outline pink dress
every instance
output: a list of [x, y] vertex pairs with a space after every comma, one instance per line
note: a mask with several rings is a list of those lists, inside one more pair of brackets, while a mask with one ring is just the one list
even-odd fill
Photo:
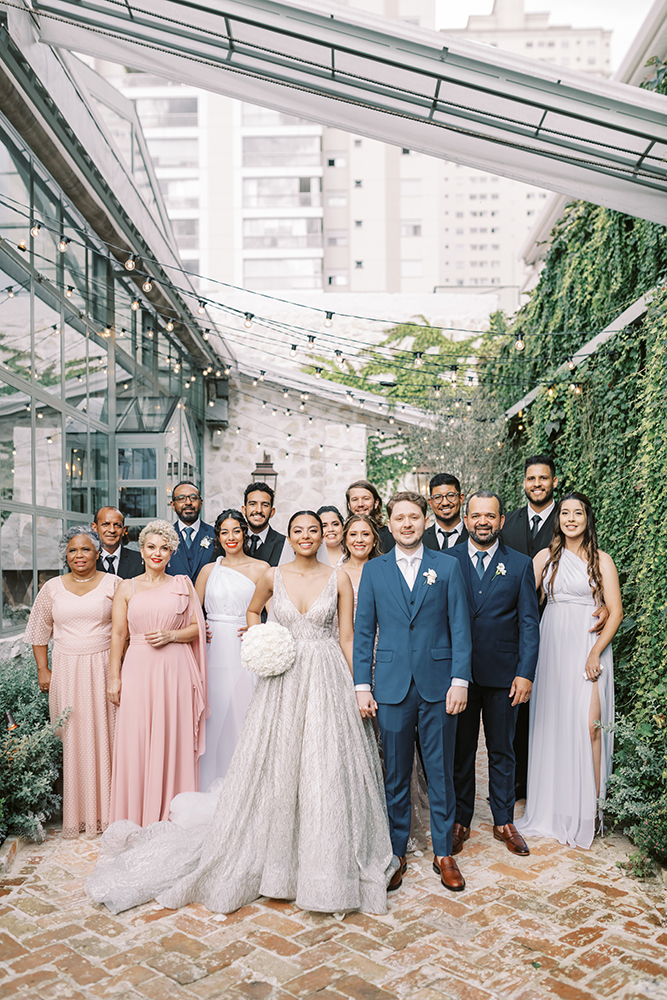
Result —
[[108, 573], [93, 590], [82, 596], [69, 593], [59, 576], [46, 582], [39, 593], [32, 610], [25, 635], [25, 642], [32, 645], [47, 645], [53, 633], [52, 674], [49, 695], [50, 718], [52, 723], [69, 708], [70, 714], [60, 733], [63, 743], [63, 838], [75, 838], [82, 832], [96, 834], [106, 829], [110, 821], [109, 812], [115, 708], [107, 699], [112, 601], [120, 579]]
[[[128, 605], [130, 644], [122, 666], [120, 706], [118, 710], [111, 791], [111, 822], [127, 819], [141, 826], [168, 819], [170, 802], [177, 793], [199, 790], [199, 758], [204, 753], [205, 713], [207, 706], [206, 677], [205, 624], [199, 602], [191, 600], [191, 585], [185, 575], [166, 578], [169, 582], [157, 589], [133, 594]], [[159, 649], [147, 644], [144, 634], [159, 630], [182, 629], [190, 624], [194, 610], [199, 626], [199, 637], [191, 643], [171, 643]]]

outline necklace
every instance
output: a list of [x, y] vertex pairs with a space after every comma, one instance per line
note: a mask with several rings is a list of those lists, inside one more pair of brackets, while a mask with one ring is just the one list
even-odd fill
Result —
[[83, 579], [77, 578], [72, 572], [73, 578], [76, 582], [88, 582], [93, 579], [96, 574], [97, 570], [96, 571], [91, 577]]

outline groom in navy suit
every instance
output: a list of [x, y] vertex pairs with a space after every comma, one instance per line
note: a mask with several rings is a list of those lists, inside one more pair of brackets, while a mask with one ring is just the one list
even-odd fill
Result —
[[536, 668], [539, 644], [539, 617], [533, 563], [528, 557], [498, 542], [498, 537], [504, 522], [501, 500], [495, 493], [479, 491], [469, 497], [465, 522], [469, 535], [467, 543], [448, 549], [446, 554], [459, 562], [465, 583], [472, 636], [472, 683], [469, 688], [467, 705], [458, 722], [454, 776], [456, 795], [453, 853], [458, 854], [469, 837], [475, 801], [475, 765], [481, 714], [489, 763], [489, 797], [494, 824], [493, 833], [512, 853], [522, 856], [529, 855], [529, 849], [514, 825], [515, 785], [515, 758], [513, 745], [518, 706], [529, 701]]
[[[455, 815], [453, 768], [457, 715], [465, 709], [470, 671], [471, 643], [468, 610], [460, 567], [444, 554], [424, 547], [422, 540], [425, 528], [426, 500], [416, 492], [395, 493], [387, 505], [390, 531], [396, 543], [394, 549], [364, 565], [359, 590], [354, 637], [354, 678], [360, 712], [364, 719], [377, 713], [386, 768], [386, 795], [393, 851], [401, 862], [389, 885], [389, 891], [400, 887], [405, 869], [411, 815], [410, 784], [415, 748], [415, 737], [418, 730], [428, 784], [435, 871], [446, 888], [459, 892], [466, 884], [452, 855], [453, 826]], [[379, 631], [373, 678], [373, 664], [376, 627]]]
[[197, 487], [191, 483], [184, 481], [177, 484], [172, 491], [172, 506], [177, 516], [174, 526], [180, 541], [178, 549], [173, 553], [167, 568], [167, 573], [173, 576], [181, 574], [187, 575], [194, 583], [202, 567], [213, 560], [215, 535], [214, 528], [200, 519], [203, 500]]

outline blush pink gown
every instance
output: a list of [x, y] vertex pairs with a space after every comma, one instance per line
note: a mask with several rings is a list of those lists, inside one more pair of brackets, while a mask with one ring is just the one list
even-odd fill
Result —
[[[207, 709], [205, 637], [205, 624], [199, 602], [191, 597], [191, 584], [186, 576], [178, 575], [156, 590], [133, 593], [128, 605], [130, 644], [122, 666], [120, 706], [117, 713], [111, 791], [111, 822], [127, 819], [141, 826], [168, 819], [170, 801], [180, 792], [199, 790], [199, 759], [205, 748], [205, 716]], [[194, 610], [199, 626], [199, 636], [191, 643], [171, 643], [159, 649], [149, 645], [144, 634], [159, 630], [182, 629], [190, 624]]]
[[94, 589], [81, 596], [68, 592], [60, 576], [47, 581], [39, 592], [31, 612], [24, 641], [31, 645], [47, 645], [53, 634], [52, 673], [49, 694], [51, 724], [68, 709], [68, 720], [59, 732], [63, 742], [63, 838], [76, 838], [82, 831], [91, 836], [105, 830], [109, 822], [112, 751], [116, 708], [107, 700], [106, 692], [109, 669], [112, 601], [120, 579], [108, 573]]

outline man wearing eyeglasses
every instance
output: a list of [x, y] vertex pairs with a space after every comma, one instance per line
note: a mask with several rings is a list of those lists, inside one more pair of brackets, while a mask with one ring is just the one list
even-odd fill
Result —
[[197, 487], [190, 482], [185, 481], [177, 484], [172, 491], [172, 505], [177, 517], [174, 527], [179, 537], [180, 543], [178, 549], [173, 553], [167, 568], [167, 573], [173, 576], [185, 573], [194, 583], [202, 567], [212, 561], [215, 537], [213, 526], [202, 521], [200, 517], [203, 500]]
[[461, 507], [464, 500], [459, 480], [453, 475], [442, 473], [436, 475], [430, 480], [429, 489], [430, 496], [428, 501], [435, 517], [435, 523], [427, 529], [423, 537], [423, 544], [430, 549], [443, 551], [467, 540], [469, 536], [461, 517]]

